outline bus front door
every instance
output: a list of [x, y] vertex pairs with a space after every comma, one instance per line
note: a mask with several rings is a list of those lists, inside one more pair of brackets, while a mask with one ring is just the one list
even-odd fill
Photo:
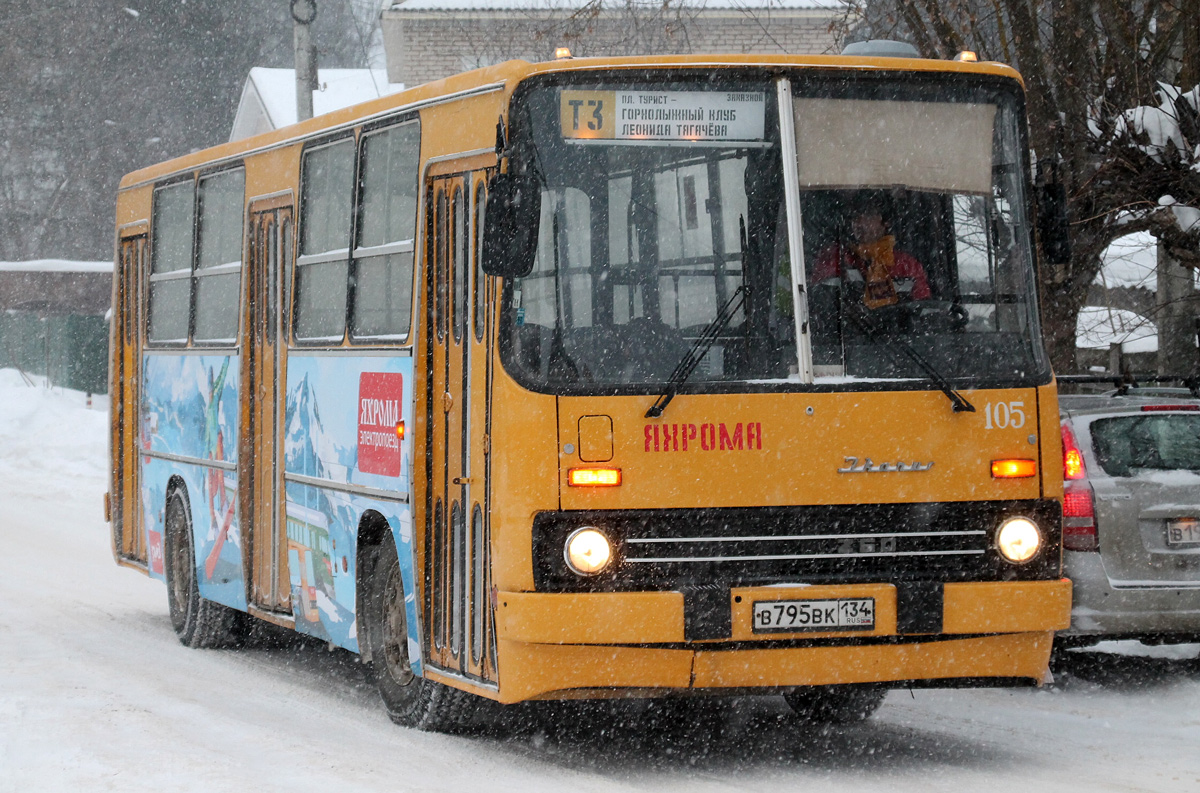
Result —
[[474, 277], [475, 230], [472, 189], [481, 181], [458, 175], [433, 179], [427, 186], [427, 243], [424, 291], [424, 389], [427, 421], [425, 439], [426, 492], [424, 502], [424, 552], [427, 661], [434, 666], [476, 679], [494, 680], [488, 554], [485, 530], [487, 480], [486, 457], [486, 352], [491, 336], [482, 332], [487, 313], [477, 302], [483, 293]]
[[251, 201], [249, 217], [250, 228], [249, 265], [246, 269], [246, 307], [242, 361], [241, 417], [242, 427], [239, 454], [239, 487], [250, 611], [277, 622], [292, 614], [282, 482], [283, 466], [284, 392], [287, 338], [285, 268], [291, 263], [293, 226], [291, 194]]

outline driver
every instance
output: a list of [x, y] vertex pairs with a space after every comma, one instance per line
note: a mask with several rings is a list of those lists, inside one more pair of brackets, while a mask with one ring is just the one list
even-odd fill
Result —
[[814, 266], [813, 281], [819, 285], [829, 283], [836, 285], [842, 280], [863, 283], [863, 302], [868, 309], [876, 309], [909, 300], [927, 300], [931, 293], [924, 267], [913, 256], [896, 249], [894, 236], [889, 234], [879, 196], [861, 196], [853, 208], [850, 224], [851, 241], [847, 243], [839, 239], [821, 252]]

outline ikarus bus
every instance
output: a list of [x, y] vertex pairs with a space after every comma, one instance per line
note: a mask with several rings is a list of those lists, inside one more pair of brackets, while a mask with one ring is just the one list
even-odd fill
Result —
[[393, 720], [426, 728], [453, 728], [490, 701], [708, 694], [779, 694], [807, 717], [865, 718], [892, 686], [1038, 685], [1045, 676], [1054, 631], [1069, 625], [1070, 584], [1060, 574], [1061, 453], [1055, 385], [1039, 330], [1033, 195], [1020, 76], [1000, 64], [866, 57], [690, 56], [507, 62], [131, 173], [119, 190], [114, 325], [111, 519], [117, 561], [165, 580], [174, 628], [187, 646], [227, 644], [251, 616], [318, 637], [368, 660]]

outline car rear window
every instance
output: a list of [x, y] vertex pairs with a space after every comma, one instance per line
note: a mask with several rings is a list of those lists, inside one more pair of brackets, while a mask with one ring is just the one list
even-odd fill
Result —
[[1090, 425], [1096, 459], [1109, 476], [1129, 477], [1139, 470], [1200, 470], [1200, 414], [1176, 413], [1154, 413], [1142, 415], [1097, 419]]

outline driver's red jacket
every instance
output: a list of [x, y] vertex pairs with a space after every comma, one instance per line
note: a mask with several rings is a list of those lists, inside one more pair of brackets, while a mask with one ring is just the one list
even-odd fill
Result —
[[[848, 268], [856, 270], [863, 276], [864, 281], [869, 280], [870, 263], [855, 252], [854, 246], [835, 243], [824, 250], [818, 257], [813, 270], [813, 284], [819, 284], [829, 278], [842, 277]], [[898, 279], [912, 279], [914, 283], [910, 295], [912, 300], [926, 300], [932, 296], [925, 271], [919, 261], [910, 255], [898, 250], [891, 250], [892, 261], [889, 271], [890, 278], [894, 281]]]

